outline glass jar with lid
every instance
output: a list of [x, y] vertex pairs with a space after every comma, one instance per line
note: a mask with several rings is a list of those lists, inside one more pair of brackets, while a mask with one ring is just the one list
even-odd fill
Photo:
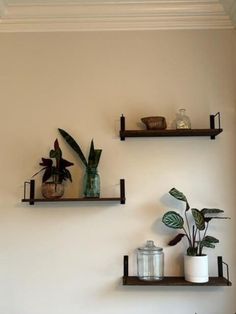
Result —
[[179, 109], [179, 111], [176, 118], [175, 122], [176, 126], [176, 129], [191, 129], [191, 123], [190, 119], [186, 114], [186, 109]]
[[138, 275], [139, 279], [144, 280], [160, 280], [164, 278], [164, 256], [163, 249], [155, 246], [154, 241], [150, 240], [148, 240], [145, 246], [138, 248], [137, 253], [137, 261]]

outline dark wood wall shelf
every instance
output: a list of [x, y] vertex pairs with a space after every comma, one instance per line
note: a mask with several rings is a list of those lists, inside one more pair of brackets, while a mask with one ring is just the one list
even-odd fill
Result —
[[[151, 130], [126, 130], [125, 127], [125, 117], [122, 115], [120, 119], [120, 138], [123, 142], [124, 141], [126, 137], [168, 137], [199, 136], [208, 136], [212, 139], [216, 139], [214, 138], [224, 130], [220, 127], [220, 114], [218, 111], [218, 113], [214, 115], [210, 115], [210, 128], [208, 129], [181, 129]], [[216, 115], [218, 118], [218, 128], [215, 128], [215, 121]]]
[[164, 279], [159, 281], [149, 281], [141, 280], [137, 277], [133, 276], [128, 276], [130, 277], [123, 277], [123, 285], [127, 285], [152, 286], [231, 286], [231, 284], [226, 278], [220, 277], [210, 277], [208, 282], [204, 283], [193, 283], [186, 281], [185, 281], [184, 277], [164, 277]]
[[[99, 198], [95, 197], [93, 198], [89, 197], [77, 198], [69, 198], [51, 199], [39, 198], [35, 198], [35, 181], [33, 180], [28, 181], [24, 183], [24, 197], [21, 202], [26, 202], [30, 204], [31, 205], [33, 205], [38, 202], [120, 202], [120, 204], [125, 204], [126, 200], [125, 193], [125, 181], [124, 179], [120, 179], [120, 196], [118, 197], [105, 197]], [[26, 198], [26, 187], [28, 183], [30, 187], [29, 190], [29, 198]]]
[[[124, 256], [124, 266], [123, 285], [140, 286], [231, 286], [232, 284], [229, 280], [229, 274], [228, 265], [224, 262], [223, 261], [221, 256], [218, 256], [217, 260], [218, 262], [218, 277], [209, 277], [209, 281], [205, 283], [192, 283], [185, 280], [184, 277], [166, 277], [162, 280], [149, 281], [141, 280], [136, 276], [129, 276], [128, 261], [128, 255]], [[223, 264], [225, 264], [227, 269], [227, 278], [223, 277]]]

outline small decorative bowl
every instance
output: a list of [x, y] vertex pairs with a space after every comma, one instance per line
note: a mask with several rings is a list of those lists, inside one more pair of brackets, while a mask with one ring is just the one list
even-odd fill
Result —
[[153, 116], [151, 117], [147, 117], [141, 118], [141, 120], [146, 126], [147, 130], [162, 130], [167, 128], [166, 120], [165, 117], [159, 116]]

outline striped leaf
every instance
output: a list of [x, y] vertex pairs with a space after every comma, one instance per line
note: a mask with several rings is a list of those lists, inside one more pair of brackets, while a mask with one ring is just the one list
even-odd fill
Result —
[[179, 214], [174, 211], [167, 211], [169, 212], [165, 213], [162, 219], [162, 222], [167, 226], [174, 229], [182, 229], [184, 224], [184, 220], [183, 219]]
[[210, 236], [205, 236], [201, 242], [200, 243], [200, 251], [202, 252], [203, 247], [211, 248], [213, 249], [215, 248], [215, 244], [220, 242], [219, 241], [219, 240], [214, 237]]
[[215, 245], [209, 242], [203, 240], [202, 242], [201, 240], [201, 247], [214, 248], [215, 248]]
[[205, 228], [205, 224], [204, 215], [197, 209], [193, 208], [191, 209], [192, 213], [196, 226], [198, 230], [204, 230]]
[[203, 208], [201, 211], [201, 212], [203, 215], [210, 214], [215, 214], [222, 213], [225, 211], [220, 209], [214, 208]]
[[210, 243], [219, 243], [219, 240], [214, 237], [210, 236], [205, 236], [202, 241], [206, 241]]
[[169, 192], [169, 194], [176, 198], [177, 199], [185, 202], [186, 204], [186, 210], [190, 210], [188, 209], [190, 208], [186, 197], [183, 193], [179, 191], [176, 188], [172, 188]]

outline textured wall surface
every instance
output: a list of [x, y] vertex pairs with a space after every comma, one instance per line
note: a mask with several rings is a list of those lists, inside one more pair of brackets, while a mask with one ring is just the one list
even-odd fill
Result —
[[[0, 218], [0, 313], [5, 314], [144, 314], [191, 314], [231, 314], [236, 312], [235, 291], [236, 276], [235, 267], [236, 260], [235, 213], [236, 201], [235, 190], [236, 176], [235, 172], [236, 92], [235, 84], [236, 44], [235, 31], [154, 31], [150, 32], [139, 32], [16, 34], [0, 34], [1, 177]], [[166, 194], [174, 186], [186, 194], [193, 208], [214, 207], [222, 208], [231, 219], [227, 221], [214, 221], [210, 228], [210, 234], [221, 239], [215, 250], [208, 250], [211, 275], [216, 275], [216, 255], [222, 255], [229, 264], [233, 286], [229, 288], [125, 287], [121, 285], [123, 254], [129, 254], [131, 258], [130, 273], [136, 274], [135, 249], [148, 239], [152, 239], [165, 250], [165, 275], [181, 275], [183, 271], [182, 257], [186, 247], [183, 242], [176, 247], [167, 247], [167, 243], [174, 233], [163, 226], [160, 221], [162, 214], [170, 208], [182, 211], [182, 206]], [[78, 197], [81, 193], [81, 186], [84, 169], [76, 157], [65, 144], [57, 131], [58, 127], [64, 128], [78, 140], [87, 155], [90, 141], [93, 137], [96, 147], [103, 149], [99, 170], [103, 196], [119, 195], [119, 178], [126, 178], [127, 204], [39, 204], [32, 206], [20, 202], [23, 195], [23, 182], [38, 170], [40, 158], [47, 156], [55, 138], [59, 139], [65, 158], [76, 163], [72, 170], [73, 183], [66, 186], [66, 196]], [[214, 142], [206, 138], [156, 138], [119, 140], [119, 118], [122, 113], [127, 117], [127, 129], [141, 128], [140, 117], [152, 115], [164, 115], [170, 127], [177, 110], [182, 107], [186, 108], [191, 119], [193, 128], [207, 128], [209, 124], [209, 114], [221, 111], [223, 132]], [[41, 183], [38, 176], [37, 187]]]

